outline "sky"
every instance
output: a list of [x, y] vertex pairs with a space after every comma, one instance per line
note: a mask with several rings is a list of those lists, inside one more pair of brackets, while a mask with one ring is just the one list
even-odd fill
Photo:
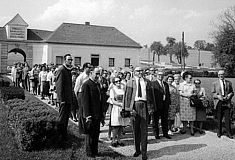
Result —
[[155, 41], [161, 41], [165, 46], [166, 42], [166, 37], [174, 37], [178, 43], [181, 39], [182, 32], [184, 32], [186, 44], [192, 46], [196, 40], [204, 40], [207, 42], [214, 43], [211, 34], [217, 28], [212, 24], [218, 20], [218, 16], [224, 12], [228, 8], [235, 5], [235, 0], [0, 0], [0, 27], [2, 27], [14, 17], [18, 12], [29, 25], [29, 29], [39, 29], [52, 31], [59, 27], [63, 22], [70, 23], [83, 24], [88, 21], [92, 25], [111, 26], [116, 28], [143, 46], [147, 44], [149, 46]]

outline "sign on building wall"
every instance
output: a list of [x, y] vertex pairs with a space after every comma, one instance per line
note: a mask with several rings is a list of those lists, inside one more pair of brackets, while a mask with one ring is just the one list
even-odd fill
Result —
[[25, 40], [26, 38], [26, 31], [25, 27], [19, 26], [9, 26], [9, 37], [10, 39]]

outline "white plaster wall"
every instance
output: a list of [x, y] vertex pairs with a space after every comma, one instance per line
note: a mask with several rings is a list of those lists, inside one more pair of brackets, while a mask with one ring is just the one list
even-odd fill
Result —
[[42, 58], [42, 63], [46, 63], [47, 65], [49, 57], [48, 56], [48, 44], [44, 44], [46, 45], [43, 45], [43, 49]]
[[36, 64], [41, 64], [42, 62], [43, 50], [43, 46], [46, 44], [33, 44], [33, 65]]
[[91, 54], [99, 54], [99, 65], [102, 66], [107, 69], [109, 68], [108, 64], [109, 62], [109, 58], [115, 58], [115, 67], [120, 67], [124, 68], [125, 60], [125, 58], [130, 58], [131, 64], [135, 66], [139, 65], [139, 59], [140, 49], [129, 48], [113, 47], [92, 46], [71, 45], [50, 44], [48, 50], [48, 62], [53, 62], [54, 64], [56, 60], [56, 56], [63, 56], [68, 53], [69, 53], [74, 57], [81, 57], [81, 64], [92, 61], [91, 60]]
[[[212, 67], [213, 59], [212, 60], [213, 54], [213, 53], [209, 51], [199, 51], [201, 52], [200, 57], [200, 62], [203, 63], [203, 67]], [[196, 50], [188, 50], [189, 55], [185, 60], [185, 61], [187, 65], [198, 66], [198, 51]], [[148, 49], [147, 48], [143, 48], [142, 50], [141, 48], [140, 59], [141, 60], [151, 60], [151, 62], [153, 57], [152, 53], [148, 53]], [[161, 56], [160, 57], [160, 62], [163, 62], [170, 63], [170, 60], [169, 55], [163, 55]], [[177, 63], [179, 63], [178, 62], [175, 56], [173, 56], [173, 61]], [[155, 62], [157, 62], [158, 58], [159, 57], [155, 56]]]

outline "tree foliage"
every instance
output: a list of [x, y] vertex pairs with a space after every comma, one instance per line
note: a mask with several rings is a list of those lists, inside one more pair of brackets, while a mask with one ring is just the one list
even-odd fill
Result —
[[173, 51], [173, 47], [176, 42], [176, 39], [172, 37], [168, 37], [166, 38], [167, 44], [165, 47], [166, 51], [170, 58], [170, 63], [173, 63], [172, 57], [174, 53]]
[[196, 42], [195, 40], [194, 47], [199, 50], [204, 50], [206, 47], [206, 41], [204, 40], [197, 40]]
[[213, 34], [215, 42], [215, 51], [213, 52], [214, 54], [215, 63], [217, 63], [222, 67], [226, 68], [228, 73], [232, 75], [235, 71], [235, 25], [235, 6], [234, 6], [230, 8], [229, 8], [223, 13], [219, 16], [219, 20], [217, 26], [217, 31]]
[[175, 42], [173, 49], [173, 53], [177, 60], [179, 64], [181, 64], [182, 59], [184, 57], [188, 57], [189, 55], [188, 51], [187, 50], [186, 44], [184, 44], [183, 52], [183, 56], [182, 58], [181, 56], [182, 44], [182, 42], [177, 42], [176, 44]]
[[155, 61], [155, 55], [159, 56], [158, 57], [158, 62], [160, 62], [160, 55], [165, 55], [166, 54], [165, 49], [161, 42], [159, 40], [158, 42], [155, 41], [151, 44], [150, 49], [152, 54], [153, 52], [153, 64]]

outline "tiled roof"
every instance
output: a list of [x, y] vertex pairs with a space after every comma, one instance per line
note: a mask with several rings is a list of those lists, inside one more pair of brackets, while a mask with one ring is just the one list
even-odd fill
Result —
[[66, 43], [73, 44], [94, 45], [109, 46], [126, 47], [141, 48], [141, 46], [136, 42], [115, 28], [113, 27], [100, 26], [90, 25], [80, 24], [64, 23], [56, 29], [46, 41], [46, 42], [51, 43]]
[[27, 40], [36, 40], [41, 41], [46, 39], [54, 32], [50, 31], [42, 30], [32, 29], [27, 29]]
[[[80, 24], [64, 23], [58, 27], [55, 31], [51, 31], [32, 29], [27, 29], [27, 40], [29, 41], [33, 41], [51, 43], [72, 44], [88, 45], [105, 46], [124, 47], [137, 48], [141, 48], [141, 46], [136, 42], [118, 30], [114, 27], [100, 26], [90, 25]], [[7, 40], [6, 32], [5, 27], [0, 27], [0, 40]]]
[[0, 27], [0, 40], [6, 40], [7, 38], [6, 31], [5, 27]]

